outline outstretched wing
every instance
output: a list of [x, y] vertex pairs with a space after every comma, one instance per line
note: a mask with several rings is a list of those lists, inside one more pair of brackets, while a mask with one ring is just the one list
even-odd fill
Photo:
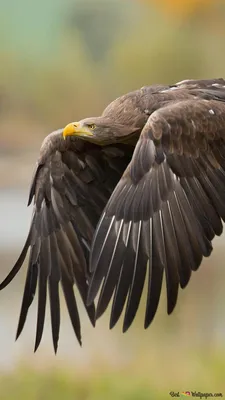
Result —
[[49, 293], [53, 344], [56, 353], [58, 343], [60, 323], [59, 283], [61, 283], [69, 314], [77, 339], [81, 344], [80, 320], [73, 288], [74, 284], [76, 284], [90, 319], [93, 325], [95, 321], [95, 311], [94, 304], [86, 305], [86, 300], [88, 285], [88, 264], [90, 247], [94, 230], [107, 201], [128, 163], [131, 158], [127, 159], [122, 147], [109, 147], [102, 149], [95, 145], [76, 139], [68, 139], [61, 147], [62, 131], [57, 131], [56, 135], [52, 134], [45, 141], [32, 183], [29, 198], [29, 205], [34, 197], [34, 206], [32, 220], [29, 233], [23, 249], [14, 267], [0, 286], [0, 290], [7, 286], [22, 266], [29, 248], [30, 250], [27, 275], [16, 337], [20, 335], [24, 325], [29, 307], [32, 302], [38, 285], [38, 307], [35, 351], [38, 347], [42, 337], [45, 315], [47, 292]]
[[89, 288], [88, 301], [92, 303], [101, 285], [96, 314], [98, 318], [105, 310], [113, 295], [113, 303], [111, 313], [110, 328], [116, 324], [126, 303], [123, 331], [127, 330], [131, 324], [138, 308], [147, 272], [148, 272], [148, 291], [145, 320], [145, 328], [150, 324], [156, 312], [160, 296], [163, 274], [165, 270], [167, 289], [167, 309], [170, 314], [176, 305], [179, 284], [183, 289], [187, 284], [192, 271], [198, 269], [203, 256], [209, 256], [212, 250], [211, 241], [215, 235], [220, 235], [222, 231], [222, 218], [225, 222], [225, 103], [214, 100], [195, 99], [174, 102], [152, 113], [143, 129], [130, 163], [108, 202], [97, 228], [91, 253], [91, 269], [93, 273]]

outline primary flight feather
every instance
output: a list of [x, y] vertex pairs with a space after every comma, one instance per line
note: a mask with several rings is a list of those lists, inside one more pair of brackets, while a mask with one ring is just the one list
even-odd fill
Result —
[[[225, 221], [225, 81], [221, 79], [207, 80], [186, 80], [173, 85], [154, 85], [131, 92], [113, 101], [99, 117], [88, 118], [69, 124], [64, 128], [48, 135], [43, 142], [31, 186], [28, 204], [34, 203], [32, 221], [26, 242], [19, 258], [10, 273], [0, 285], [0, 290], [8, 285], [22, 266], [29, 249], [28, 269], [17, 333], [17, 338], [23, 329], [29, 307], [37, 289], [38, 293], [38, 309], [35, 350], [39, 347], [43, 332], [47, 293], [49, 297], [54, 348], [57, 352], [60, 323], [59, 283], [61, 284], [70, 317], [77, 339], [81, 342], [80, 320], [74, 290], [76, 284], [92, 324], [102, 315], [113, 297], [110, 321], [110, 327], [115, 326], [125, 306], [123, 330], [127, 330], [135, 317], [139, 304], [145, 280], [149, 280], [145, 319], [145, 327], [149, 326], [157, 310], [164, 272], [166, 277], [167, 295], [167, 311], [171, 314], [176, 304], [179, 285], [183, 288], [187, 285], [192, 271], [198, 269], [203, 257], [211, 254], [213, 236], [222, 234], [222, 220]], [[95, 312], [94, 301], [99, 292], [99, 296]]]

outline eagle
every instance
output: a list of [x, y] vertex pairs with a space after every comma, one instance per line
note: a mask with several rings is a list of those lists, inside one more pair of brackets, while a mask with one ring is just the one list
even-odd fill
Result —
[[165, 272], [167, 300], [167, 313], [171, 313], [176, 305], [179, 287], [185, 288], [190, 279], [191, 272], [197, 270], [203, 259], [211, 254], [214, 235], [221, 235], [225, 218], [225, 81], [221, 78], [208, 80], [185, 80], [175, 84], [146, 86], [121, 96], [108, 105], [100, 116], [87, 118], [67, 124], [65, 128], [50, 133], [43, 141], [30, 188], [28, 205], [33, 204], [32, 220], [26, 241], [17, 262], [1, 284], [0, 289], [5, 288], [20, 270], [29, 251], [27, 274], [16, 337], [17, 339], [24, 326], [28, 311], [37, 290], [38, 294], [36, 337], [34, 350], [36, 351], [41, 341], [44, 326], [47, 296], [49, 296], [53, 346], [57, 352], [60, 326], [60, 310], [59, 285], [61, 285], [71, 321], [77, 339], [81, 344], [81, 325], [74, 289], [74, 285], [80, 295], [91, 323], [95, 325], [96, 320], [103, 314], [112, 300], [109, 327], [113, 329], [124, 309], [123, 332], [130, 327], [138, 309], [144, 285], [147, 280], [147, 295], [144, 328], [148, 327], [155, 316], [159, 302], [163, 277]]

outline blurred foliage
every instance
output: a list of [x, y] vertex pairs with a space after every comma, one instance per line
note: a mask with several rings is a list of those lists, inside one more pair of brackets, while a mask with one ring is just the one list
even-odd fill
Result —
[[[22, 400], [26, 399], [33, 400], [50, 399], [59, 400], [63, 399], [68, 400], [112, 400], [116, 399], [127, 400], [149, 400], [149, 398], [156, 398], [157, 391], [150, 389], [147, 381], [140, 379], [131, 380], [129, 376], [125, 374], [121, 377], [121, 372], [109, 373], [102, 372], [101, 375], [88, 377], [72, 377], [70, 373], [66, 374], [65, 371], [54, 373], [31, 372], [27, 370], [5, 376], [0, 380], [1, 388], [1, 400]], [[157, 399], [164, 399], [164, 396], [157, 396]]]
[[[34, 24], [35, 29], [31, 29], [35, 16], [26, 0], [19, 3], [22, 17], [19, 21], [10, 8], [6, 8], [7, 1], [3, 1], [3, 5], [9, 12], [0, 14], [0, 90], [1, 98], [0, 145], [6, 147], [19, 146], [23, 148], [23, 142], [36, 146], [37, 133], [42, 137], [49, 131], [65, 125], [69, 121], [89, 115], [100, 113], [107, 103], [124, 92], [145, 85], [157, 82], [171, 83], [187, 78], [219, 77], [223, 75], [225, 63], [224, 43], [225, 37], [225, 27], [219, 22], [225, 18], [225, 8], [221, 1], [215, 0], [209, 16], [204, 11], [213, 5], [205, 0], [205, 6], [199, 15], [199, 8], [193, 8], [193, 13], [188, 19], [170, 18], [169, 13], [161, 11], [158, 2], [149, 1], [148, 6], [140, 1], [124, 0], [87, 0], [65, 1], [59, 0], [55, 3], [51, 0], [46, 0], [44, 20], [41, 16], [41, 3], [36, 8], [36, 15], [40, 16], [42, 24]], [[177, 9], [182, 5], [199, 4], [199, 1], [163, 1]], [[12, 24], [20, 27], [12, 37]], [[43, 53], [40, 57], [41, 42], [43, 46]], [[15, 137], [14, 129], [21, 134]], [[50, 25], [47, 30], [48, 18]], [[5, 39], [8, 38], [8, 47]]]
[[68, 14], [68, 16], [65, 29], [70, 29], [73, 35], [79, 35], [92, 59], [99, 62], [104, 58], [108, 50], [114, 43], [115, 38], [120, 30], [123, 23], [125, 9], [122, 6], [122, 13], [117, 0], [116, 2], [108, 1], [103, 2], [88, 0], [84, 2], [80, 0], [75, 7], [73, 6]]
[[186, 17], [197, 12], [201, 12], [204, 10], [212, 8], [215, 2], [215, 0], [139, 0], [141, 1], [151, 5], [152, 3], [156, 3], [156, 5], [161, 7], [165, 12], [168, 12], [180, 17], [180, 16], [184, 16]]
[[[181, 369], [180, 374], [174, 373], [175, 369], [179, 371], [178, 365], [172, 365], [175, 360], [171, 360], [171, 370], [166, 370], [156, 362], [156, 366], [158, 373], [158, 378], [155, 377], [156, 373], [147, 368], [149, 364], [142, 353], [142, 359], [131, 365], [126, 368], [117, 367], [113, 369], [105, 365], [99, 365], [97, 361], [94, 370], [81, 373], [75, 370], [64, 368], [58, 369], [54, 368], [40, 370], [27, 368], [22, 366], [12, 372], [3, 374], [0, 379], [1, 400], [37, 400], [48, 399], [61, 400], [62, 398], [66, 400], [116, 400], [147, 400], [151, 399], [164, 400], [171, 397], [169, 391], [180, 392], [188, 390], [205, 392], [221, 392], [225, 396], [225, 386], [223, 381], [225, 366], [224, 358], [225, 354], [215, 354], [209, 357], [199, 352], [194, 355], [190, 355], [193, 370], [197, 372], [190, 377], [185, 375], [185, 360], [180, 357], [179, 364]], [[179, 375], [179, 383], [177, 380], [177, 375]]]

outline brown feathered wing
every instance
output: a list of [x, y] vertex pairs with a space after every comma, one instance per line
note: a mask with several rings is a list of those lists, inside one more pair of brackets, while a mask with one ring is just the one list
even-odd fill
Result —
[[211, 241], [215, 235], [220, 235], [222, 231], [222, 218], [225, 222], [225, 104], [215, 100], [205, 100], [197, 99], [174, 102], [152, 113], [143, 129], [130, 163], [109, 200], [97, 228], [91, 253], [91, 264], [92, 276], [88, 297], [89, 304], [94, 300], [101, 286], [97, 309], [97, 317], [103, 314], [113, 295], [110, 326], [114, 326], [118, 320], [124, 307], [125, 311], [123, 330], [127, 330], [131, 324], [138, 308], [146, 276], [148, 275], [148, 290], [145, 320], [145, 328], [150, 324], [156, 312], [160, 295], [163, 275], [165, 271], [167, 290], [167, 309], [170, 314], [176, 305], [179, 284], [183, 289], [187, 284], [192, 271], [198, 269], [203, 256], [208, 257], [212, 250]]
[[11, 272], [1, 284], [0, 290], [9, 284], [23, 264], [27, 253], [30, 247], [27, 276], [16, 338], [20, 335], [26, 319], [28, 310], [32, 302], [38, 285], [38, 306], [35, 351], [38, 347], [42, 337], [45, 315], [47, 292], [49, 293], [52, 331], [54, 348], [57, 352], [60, 323], [59, 283], [61, 283], [69, 314], [77, 339], [81, 344], [80, 318], [73, 289], [74, 283], [78, 289], [91, 322], [95, 324], [95, 311], [94, 304], [86, 305], [86, 301], [88, 285], [88, 270], [89, 252], [94, 231], [97, 223], [110, 195], [115, 187], [130, 159], [124, 154], [123, 147], [119, 145], [102, 149], [95, 145], [76, 139], [68, 139], [65, 148], [60, 152], [59, 143], [63, 141], [61, 129], [55, 134], [51, 134], [46, 142], [36, 168], [30, 191], [29, 205], [34, 197], [34, 207], [31, 225], [27, 240], [19, 258]]

